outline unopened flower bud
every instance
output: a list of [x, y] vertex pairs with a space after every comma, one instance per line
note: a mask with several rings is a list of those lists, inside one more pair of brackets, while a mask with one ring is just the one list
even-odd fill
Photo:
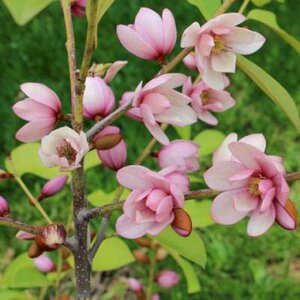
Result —
[[168, 270], [164, 270], [166, 271], [161, 271], [156, 278], [157, 283], [162, 287], [165, 288], [170, 288], [178, 284], [180, 280], [180, 278], [176, 272]]
[[151, 300], [160, 300], [160, 297], [158, 293], [154, 294], [153, 293]]
[[133, 255], [137, 261], [143, 264], [148, 264], [150, 263], [150, 259], [149, 256], [148, 256], [141, 251], [139, 250], [134, 250], [133, 253]]
[[58, 176], [48, 181], [44, 186], [41, 193], [38, 197], [38, 200], [41, 201], [42, 199], [50, 197], [56, 194], [62, 190], [65, 186], [68, 180], [68, 176], [64, 175], [60, 175], [62, 176]]
[[174, 211], [174, 220], [172, 224], [171, 225], [174, 231], [178, 234], [184, 237], [185, 237], [189, 236], [192, 230], [192, 221], [190, 217], [187, 212], [180, 208], [175, 208]]
[[3, 180], [7, 179], [14, 178], [14, 175], [5, 171], [0, 169], [0, 181]]
[[132, 291], [137, 292], [138, 292], [143, 290], [143, 287], [140, 281], [134, 278], [128, 278], [127, 282], [128, 286]]
[[35, 235], [21, 230], [22, 231], [18, 231], [16, 235], [17, 240], [18, 239], [25, 240], [33, 240], [35, 239]]
[[295, 230], [297, 226], [298, 220], [298, 215], [297, 210], [293, 202], [289, 199], [288, 199], [284, 207], [277, 201], [275, 202], [276, 218], [276, 222], [282, 227], [287, 230]]
[[35, 258], [39, 256], [44, 252], [39, 246], [36, 242], [37, 241], [33, 241], [27, 253], [30, 258]]
[[[124, 167], [127, 157], [127, 148], [125, 143], [123, 139], [116, 145], [116, 146], [110, 149], [106, 150], [98, 150], [98, 155], [103, 164], [107, 167], [113, 170], [117, 170], [123, 167]], [[118, 127], [112, 126], [108, 126], [98, 134], [95, 138], [95, 140], [100, 139], [108, 135], [113, 135], [120, 134], [120, 130]]]
[[34, 265], [42, 272], [47, 273], [53, 271], [55, 269], [55, 265], [51, 259], [47, 256], [45, 255], [41, 255], [33, 260]]
[[93, 148], [97, 149], [98, 150], [107, 150], [115, 147], [121, 142], [122, 138], [121, 134], [117, 133], [119, 134], [109, 134], [99, 138], [95, 138], [94, 142], [93, 143]]
[[158, 262], [163, 260], [168, 256], [168, 252], [164, 249], [163, 248], [159, 248], [156, 253], [156, 256], [155, 257]]
[[85, 16], [85, 14], [86, 0], [72, 0], [71, 3], [71, 11], [73, 16], [77, 17], [81, 17]]
[[64, 242], [66, 238], [66, 231], [63, 225], [61, 224], [51, 224], [44, 227], [41, 232], [37, 235], [35, 239], [39, 247], [45, 251], [51, 251], [55, 250], [61, 246]]
[[10, 208], [8, 203], [4, 197], [0, 196], [0, 217], [4, 217], [8, 215], [10, 211]]
[[146, 248], [151, 248], [152, 242], [152, 241], [146, 238], [138, 238], [134, 240], [136, 241], [135, 242], [139, 245]]

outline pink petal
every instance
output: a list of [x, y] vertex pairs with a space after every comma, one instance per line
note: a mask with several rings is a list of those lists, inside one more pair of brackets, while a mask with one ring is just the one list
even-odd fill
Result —
[[195, 22], [192, 24], [187, 28], [185, 30], [183, 33], [181, 41], [181, 46], [182, 48], [191, 47], [195, 46], [197, 41], [198, 34], [201, 28], [198, 22]]
[[177, 35], [176, 25], [174, 17], [172, 13], [169, 9], [164, 9], [163, 12], [162, 16], [163, 28], [164, 40], [164, 44], [163, 53], [166, 54], [170, 53], [173, 49], [175, 45], [176, 41]]
[[247, 179], [254, 173], [254, 171], [250, 169], [245, 169], [245, 170], [230, 177], [229, 176], [229, 181], [233, 182], [235, 181], [239, 181]]
[[266, 141], [264, 135], [262, 134], [251, 134], [247, 136], [246, 136], [239, 140], [239, 142], [242, 142], [250, 145], [259, 149], [260, 151], [265, 152], [266, 145]]
[[214, 46], [215, 45], [214, 40], [212, 36], [208, 34], [203, 34], [200, 39], [197, 45], [198, 49], [202, 56], [209, 56]]
[[209, 92], [209, 96], [212, 100], [213, 101], [219, 103], [217, 104], [221, 104], [221, 108], [217, 110], [214, 111], [217, 111], [222, 112], [227, 110], [234, 106], [236, 103], [236, 102], [231, 96], [229, 92], [225, 91], [220, 91], [210, 90]]
[[183, 106], [186, 105], [192, 101], [193, 100], [189, 97], [177, 91], [172, 89], [173, 90], [168, 90], [165, 94], [165, 95], [173, 105], [179, 106]]
[[153, 114], [159, 114], [165, 112], [171, 105], [168, 99], [164, 96], [160, 94], [156, 93], [150, 93], [146, 95], [143, 100], [143, 104], [145, 104], [149, 107], [150, 107]]
[[104, 80], [104, 81], [108, 83], [109, 82], [114, 79], [114, 78], [121, 69], [125, 67], [125, 65], [129, 62], [127, 61], [116, 61], [110, 66], [105, 75]]
[[159, 53], [150, 45], [133, 29], [127, 26], [123, 25], [118, 25], [117, 28], [117, 34], [120, 41], [123, 46], [130, 52], [139, 57], [150, 60], [158, 57]]
[[234, 204], [235, 203], [234, 199], [235, 195], [241, 190], [236, 190], [234, 191], [230, 191], [224, 192], [218, 195], [214, 200], [212, 204], [211, 214], [213, 218], [217, 223], [225, 225], [229, 225], [234, 224], [238, 222], [245, 217], [248, 213], [249, 212], [240, 212], [235, 209]]
[[275, 209], [273, 204], [272, 204], [269, 209], [263, 212], [262, 213], [258, 207], [251, 216], [247, 227], [247, 233], [251, 236], [256, 237], [261, 235], [265, 233], [273, 224], [275, 220]]
[[222, 53], [217, 54], [213, 53], [212, 56], [212, 69], [217, 72], [230, 73], [235, 73], [236, 65], [236, 56], [233, 52], [225, 51], [220, 52]]
[[200, 111], [197, 111], [197, 117], [202, 121], [210, 125], [214, 126], [218, 124], [218, 120], [213, 114], [208, 111], [204, 110]]
[[151, 210], [156, 211], [159, 204], [162, 200], [164, 198], [167, 196], [166, 192], [165, 192], [162, 190], [158, 189], [154, 189], [148, 196], [146, 202], [146, 206], [150, 208]]
[[263, 212], [269, 209], [271, 205], [273, 202], [275, 195], [275, 188], [271, 188], [264, 196], [262, 200], [262, 202], [261, 206], [260, 211]]
[[234, 199], [234, 207], [237, 211], [242, 212], [248, 212], [252, 210], [256, 209], [256, 208], [258, 204], [258, 198], [251, 195], [249, 192], [248, 188], [241, 190], [240, 192], [235, 194]]
[[277, 201], [275, 203], [276, 217], [276, 221], [279, 225], [288, 230], [295, 230], [297, 226], [297, 217], [294, 216], [289, 214], [287, 210]]
[[156, 211], [156, 221], [159, 222], [163, 222], [168, 219], [172, 210], [174, 205], [172, 196], [167, 196], [160, 201]]
[[168, 218], [168, 219], [163, 222], [157, 222], [153, 223], [153, 224], [150, 229], [147, 230], [147, 234], [148, 233], [151, 235], [155, 236], [157, 235], [170, 224], [173, 222], [174, 218], [174, 214], [172, 213], [171, 213]]
[[221, 145], [213, 155], [213, 163], [214, 165], [218, 163], [223, 161], [227, 161], [231, 160], [232, 156], [232, 154], [229, 150], [228, 145], [232, 143], [237, 141], [237, 134], [235, 133], [231, 133], [225, 138]]
[[273, 182], [269, 179], [264, 179], [266, 180], [261, 180], [259, 183], [259, 191], [264, 194], [273, 187]]

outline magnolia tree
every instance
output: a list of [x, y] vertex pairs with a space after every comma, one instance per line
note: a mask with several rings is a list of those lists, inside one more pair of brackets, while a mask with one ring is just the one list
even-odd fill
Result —
[[[228, 12], [234, 0], [218, 1], [188, 1], [197, 6], [208, 21], [202, 24], [187, 18], [187, 26], [179, 38], [182, 50], [176, 55], [172, 55], [179, 35], [171, 9], [165, 8], [161, 13], [142, 6], [130, 24], [118, 25], [116, 29], [116, 43], [120, 42], [127, 51], [143, 60], [151, 60], [159, 66], [152, 79], [146, 82], [139, 78], [133, 91], [126, 91], [126, 85], [117, 109], [114, 93], [109, 83], [128, 62], [118, 60], [112, 63], [91, 64], [93, 52], [97, 46], [97, 28], [102, 17], [114, 0], [60, 0], [65, 22], [67, 40], [66, 44], [70, 78], [70, 98], [69, 111], [63, 113], [60, 99], [52, 89], [41, 83], [28, 82], [19, 86], [25, 98], [11, 107], [16, 115], [27, 122], [16, 134], [16, 138], [24, 144], [13, 150], [5, 162], [6, 170], [1, 171], [0, 180], [14, 180], [24, 191], [30, 202], [40, 213], [42, 218], [39, 225], [26, 224], [26, 216], [16, 216], [10, 210], [9, 201], [0, 196], [0, 224], [18, 229], [16, 237], [28, 245], [28, 251], [17, 258], [3, 276], [2, 286], [10, 288], [13, 284], [18, 265], [26, 266], [28, 287], [56, 285], [56, 299], [68, 299], [75, 289], [76, 299], [97, 299], [105, 292], [111, 298], [116, 296], [117, 284], [112, 275], [99, 277], [91, 271], [104, 271], [120, 269], [116, 274], [125, 288], [117, 291], [124, 296], [130, 290], [140, 299], [159, 299], [160, 291], [177, 285], [181, 277], [173, 270], [163, 270], [159, 264], [169, 254], [181, 268], [187, 280], [188, 292], [198, 292], [200, 286], [191, 261], [204, 267], [206, 260], [205, 248], [197, 232], [192, 230], [199, 222], [198, 217], [208, 212], [200, 200], [211, 198], [211, 216], [216, 223], [223, 225], [235, 224], [244, 218], [248, 218], [247, 235], [257, 237], [268, 231], [275, 223], [287, 230], [295, 230], [297, 223], [297, 211], [289, 196], [289, 181], [300, 179], [300, 173], [287, 173], [279, 156], [267, 154], [264, 134], [256, 133], [238, 138], [237, 133], [228, 133], [212, 156], [212, 166], [202, 176], [208, 188], [191, 190], [190, 180], [200, 185], [201, 179], [194, 175], [199, 169], [199, 148], [219, 137], [206, 132], [200, 139], [191, 140], [189, 126], [199, 121], [214, 126], [218, 125], [217, 114], [234, 108], [236, 101], [228, 91], [230, 84], [229, 74], [234, 77], [237, 65], [276, 103], [281, 106], [298, 131], [300, 127], [299, 117], [294, 102], [286, 90], [260, 67], [243, 57], [262, 50], [266, 37], [248, 27], [243, 13], [250, 1], [243, 1], [238, 12]], [[136, 145], [127, 145], [116, 120], [125, 116], [143, 124], [153, 137], [133, 165], [126, 164], [127, 152]], [[114, 171], [119, 187], [113, 195], [96, 192], [87, 197], [85, 171], [99, 163]], [[40, 201], [58, 194], [69, 182], [71, 187], [72, 211], [68, 220], [51, 220]], [[77, 65], [72, 17], [79, 17], [88, 24], [84, 52], [80, 69]], [[266, 23], [299, 51], [299, 43], [273, 23], [263, 19], [272, 12], [258, 10], [249, 12], [248, 17]], [[37, 197], [33, 196], [21, 177], [28, 172], [48, 179]], [[149, 266], [149, 274], [145, 283], [120, 268], [134, 261]], [[182, 139], [170, 140], [166, 129], [174, 125]], [[176, 71], [176, 66], [181, 62], [194, 73], [192, 77]], [[150, 156], [156, 160], [155, 171], [143, 166], [144, 160]], [[94, 219], [101, 220], [98, 230], [93, 233], [89, 223]], [[8, 3], [8, 7], [18, 22], [14, 9], [21, 8]], [[83, 128], [86, 118], [94, 122], [91, 128]], [[75, 274], [74, 287], [68, 279], [73, 269]], [[133, 239], [135, 244], [130, 251], [126, 239]], [[40, 8], [27, 7], [33, 16]], [[161, 150], [155, 153], [151, 150], [157, 142]], [[111, 218], [115, 211], [123, 212]], [[52, 276], [45, 277], [38, 270], [45, 273]], [[28, 155], [36, 157], [40, 157], [33, 161]]]

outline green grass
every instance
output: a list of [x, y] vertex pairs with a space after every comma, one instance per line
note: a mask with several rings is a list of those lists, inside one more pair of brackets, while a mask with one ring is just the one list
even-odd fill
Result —
[[[298, 299], [300, 291], [298, 270], [300, 242], [298, 233], [285, 232], [276, 226], [260, 239], [250, 239], [245, 232], [245, 221], [238, 225], [225, 227], [215, 225], [202, 230], [200, 234], [204, 239], [208, 254], [208, 264], [206, 270], [197, 270], [202, 286], [202, 293], [189, 296], [185, 293], [184, 282], [170, 292], [163, 294], [163, 299], [292, 299]], [[0, 15], [2, 22], [0, 33], [0, 67], [1, 71], [0, 84], [0, 100], [2, 104], [0, 112], [1, 127], [0, 144], [0, 169], [7, 153], [19, 144], [13, 136], [23, 122], [13, 114], [11, 107], [18, 98], [19, 86], [22, 82], [34, 81], [44, 83], [56, 91], [63, 103], [66, 113], [69, 109], [69, 86], [67, 62], [65, 48], [65, 35], [63, 21], [58, 3], [54, 3], [35, 19], [23, 27], [18, 27], [13, 21], [1, 1], [0, 8]], [[299, 136], [280, 109], [273, 104], [245, 75], [238, 71], [237, 75], [231, 76], [232, 84], [231, 92], [238, 101], [235, 108], [219, 116], [220, 124], [218, 128], [226, 134], [235, 131], [241, 136], [260, 131], [267, 137], [269, 153], [283, 156], [285, 165], [289, 172], [300, 170], [299, 153]], [[178, 27], [178, 37], [182, 34], [185, 27], [196, 20], [204, 22], [198, 11], [183, 0], [153, 0], [127, 1], [117, 0], [116, 3], [103, 19], [99, 32], [99, 45], [93, 59], [98, 62], [111, 62], [115, 60], [129, 60], [129, 64], [112, 83], [117, 100], [124, 91], [134, 89], [140, 80], [147, 81], [156, 73], [158, 68], [155, 63], [141, 60], [126, 52], [118, 42], [115, 32], [116, 25], [120, 23], [127, 24], [132, 22], [139, 6], [147, 6], [159, 11], [168, 6], [175, 14]], [[299, 64], [299, 56], [275, 34], [264, 27], [253, 22], [246, 25], [263, 33], [267, 38], [267, 42], [261, 51], [249, 58], [273, 75], [291, 94], [300, 107]], [[27, 204], [27, 200], [18, 187], [12, 182], [0, 183], [0, 194], [9, 199], [14, 216], [29, 222], [38, 222], [38, 213]], [[118, 122], [129, 148], [129, 162], [133, 162], [151, 137], [142, 125], [124, 118]], [[266, 7], [277, 13], [280, 26], [298, 38], [300, 35], [298, 19], [300, 12], [300, 6], [291, 0], [284, 5], [272, 4]], [[99, 187], [110, 192], [116, 185], [113, 172], [104, 172], [103, 167], [98, 167], [88, 173], [88, 187], [89, 193]], [[64, 220], [70, 201], [67, 191], [52, 199], [46, 200], [44, 206], [54, 220]], [[14, 240], [15, 231], [1, 228], [0, 235], [1, 245], [0, 254], [4, 254], [6, 247], [13, 247], [17, 252], [25, 251], [27, 244]], [[75, 19], [75, 26], [77, 49], [77, 62], [81, 59], [85, 37], [85, 23], [83, 19]], [[39, 193], [42, 181], [27, 175], [24, 179], [30, 184], [35, 194]], [[300, 188], [299, 183], [293, 185], [293, 200], [300, 206], [299, 196]], [[193, 136], [208, 126], [200, 122], [193, 127]], [[178, 269], [169, 258], [162, 266]], [[208, 158], [202, 158], [202, 172], [210, 163]], [[177, 136], [172, 129], [167, 132], [172, 138]], [[147, 269], [137, 268], [139, 272], [146, 274]], [[179, 66], [176, 71], [185, 71], [184, 66]], [[147, 165], [153, 165], [152, 161], [148, 160]]]

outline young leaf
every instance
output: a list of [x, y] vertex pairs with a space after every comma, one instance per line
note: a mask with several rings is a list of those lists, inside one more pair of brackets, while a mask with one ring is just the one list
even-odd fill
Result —
[[194, 5], [199, 9], [201, 13], [204, 17], [207, 20], [211, 19], [215, 14], [217, 10], [220, 6], [221, 4], [221, 0], [186, 0], [193, 5]]
[[0, 289], [0, 299], [11, 300], [37, 300], [37, 298], [25, 292], [21, 291], [5, 289]]
[[252, 3], [255, 5], [260, 7], [265, 5], [271, 2], [273, 0], [252, 0]]
[[104, 240], [101, 245], [96, 254], [93, 262], [92, 269], [94, 271], [108, 271], [117, 269], [122, 267], [135, 261], [135, 259], [132, 254], [126, 243], [121, 239], [116, 237], [112, 237]]
[[181, 268], [185, 276], [185, 277], [187, 284], [187, 290], [189, 294], [196, 293], [200, 291], [201, 291], [201, 286], [196, 273], [192, 264], [188, 261], [180, 256], [177, 252], [169, 248], [166, 248], [166, 249], [174, 259]]
[[51, 3], [55, 1], [56, 0], [3, 0], [3, 1], [13, 18], [16, 23], [21, 26], [25, 25], [28, 22]]
[[238, 65], [258, 86], [264, 93], [282, 109], [300, 133], [300, 124], [299, 113], [293, 99], [282, 85], [275, 80], [272, 76], [267, 73], [261, 68], [252, 62], [245, 58], [241, 56], [239, 56], [237, 61]]
[[295, 51], [299, 54], [300, 54], [300, 42], [295, 38], [291, 35], [286, 32], [279, 27], [276, 16], [273, 12], [265, 10], [259, 9], [254, 9], [249, 12], [248, 17], [250, 19], [255, 20], [264, 24], [271, 28], [277, 34], [292, 47], [293, 47]]
[[[97, 16], [97, 24], [98, 24], [103, 16], [109, 8], [114, 2], [116, 0], [100, 0], [98, 1]], [[87, 3], [86, 9], [86, 13], [88, 21], [89, 21], [89, 17], [90, 13], [89, 12], [91, 8], [91, 0], [88, 0]]]
[[165, 247], [171, 248], [176, 251], [181, 255], [190, 260], [203, 267], [205, 267], [207, 258], [205, 247], [200, 237], [195, 230], [193, 231], [190, 236], [186, 237], [182, 237], [177, 234], [169, 227], [157, 236], [153, 236], [152, 238], [158, 241]]
[[195, 142], [200, 146], [199, 149], [199, 153], [200, 157], [203, 156], [212, 154], [220, 145], [224, 139], [225, 137], [223, 133], [217, 130], [213, 129], [206, 129], [208, 130], [204, 130], [194, 138], [194, 142]]

